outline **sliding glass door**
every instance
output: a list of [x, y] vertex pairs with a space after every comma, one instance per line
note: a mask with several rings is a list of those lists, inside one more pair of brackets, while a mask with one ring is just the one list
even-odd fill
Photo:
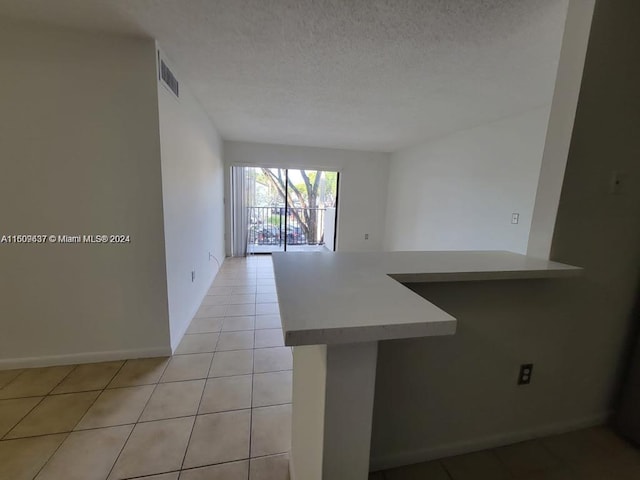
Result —
[[247, 222], [234, 222], [234, 236], [247, 235], [246, 253], [253, 254], [280, 251], [331, 251], [335, 249], [336, 215], [339, 172], [311, 170], [250, 167], [241, 167], [243, 171], [237, 174], [247, 179], [246, 184], [238, 187], [234, 181], [234, 188], [246, 188], [246, 195], [234, 194], [233, 199], [242, 198], [246, 203], [245, 208], [234, 205], [234, 217], [243, 212], [248, 220]]

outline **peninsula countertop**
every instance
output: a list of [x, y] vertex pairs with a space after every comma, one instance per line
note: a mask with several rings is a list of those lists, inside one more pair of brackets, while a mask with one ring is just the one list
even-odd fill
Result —
[[457, 319], [409, 289], [403, 283], [474, 281], [558, 278], [580, 275], [581, 268], [504, 251], [414, 251], [410, 252], [316, 252], [273, 253], [273, 261], [281, 316], [286, 346], [355, 343], [389, 339], [447, 335], [455, 334]]

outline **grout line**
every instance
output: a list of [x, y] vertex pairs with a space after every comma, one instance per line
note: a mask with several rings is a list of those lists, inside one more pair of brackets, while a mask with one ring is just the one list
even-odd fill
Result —
[[[60, 395], [79, 393], [86, 393], [96, 391], [102, 392], [113, 378], [113, 376], [108, 380], [105, 386], [101, 389], [97, 389], [81, 391], [64, 392], [56, 394], [52, 393], [57, 387], [61, 385], [68, 376], [77, 369], [79, 365], [74, 365], [72, 369], [50, 390], [48, 394], [41, 395], [42, 399], [38, 402], [7, 431], [0, 439], [1, 440], [8, 440], [6, 437], [33, 411], [48, 397]], [[100, 395], [99, 393], [94, 400], [74, 426], [75, 427], [97, 400]], [[32, 396], [28, 397], [18, 397], [10, 400], [16, 400], [26, 398], [36, 398], [39, 396]], [[126, 362], [124, 360], [114, 375], [115, 376]], [[21, 438], [29, 438], [43, 435], [33, 435], [26, 437], [18, 437]], [[60, 434], [66, 432], [58, 432], [50, 434]], [[97, 363], [103, 363], [102, 361]]]
[[[245, 457], [243, 458], [237, 459], [215, 463], [200, 465], [196, 467], [192, 467], [185, 469], [175, 470], [170, 470], [152, 474], [148, 475], [135, 476], [131, 477], [126, 477], [122, 480], [128, 480], [143, 479], [151, 477], [149, 476], [163, 475], [171, 473], [179, 473], [191, 471], [214, 466], [227, 465], [229, 464], [245, 462], [250, 463], [251, 457]], [[284, 455], [289, 452], [282, 452], [278, 453], [258, 456], [252, 458], [263, 458], [275, 456]]]
[[[104, 387], [91, 403], [80, 418], [74, 425], [71, 431], [67, 432], [65, 437], [60, 443], [51, 455], [34, 476], [35, 479], [45, 467], [49, 464], [51, 460], [57, 453], [62, 446], [73, 432], [82, 419], [86, 414], [93, 406], [111, 381], [119, 372], [122, 369], [126, 362], [126, 359], [120, 366], [111, 378], [106, 382]], [[51, 396], [51, 392], [61, 384], [78, 366], [77, 364], [73, 369], [71, 369], [65, 377], [53, 388], [48, 396]]]
[[187, 453], [190, 446], [193, 433], [201, 406], [205, 391], [206, 391], [209, 374], [211, 370], [215, 356], [215, 351], [217, 348], [218, 343], [220, 339], [220, 335], [219, 334], [214, 346], [214, 353], [212, 354], [208, 370], [206, 376], [205, 381], [195, 413], [194, 419], [186, 446], [180, 466], [180, 471], [179, 476], [181, 476], [181, 472], [185, 462]]
[[[256, 329], [254, 328], [253, 333], [253, 356], [251, 368], [251, 385], [250, 406], [251, 408], [250, 413], [249, 436], [249, 462], [247, 472], [247, 476], [249, 479], [251, 475], [251, 471], [252, 443], [253, 420], [254, 408], [254, 391], [255, 369], [255, 356], [256, 334]], [[257, 303], [256, 303], [254, 308], [258, 309], [257, 308]], [[255, 318], [254, 320], [254, 327], [255, 327]]]
[[165, 363], [165, 364], [161, 374], [158, 378], [158, 382], [155, 383], [152, 391], [140, 412], [140, 413], [129, 434], [126, 439], [123, 443], [106, 477], [104, 478], [109, 478], [113, 470], [126, 446], [142, 415], [155, 391], [159, 383], [160, 378], [161, 379], [169, 365], [170, 360]]
[[[20, 423], [38, 406], [43, 402], [46, 397], [46, 395], [42, 396], [40, 400], [34, 404], [34, 406], [15, 422], [11, 427], [4, 435], [0, 437], [0, 441], [3, 440], [11, 440], [6, 438], [16, 426]], [[9, 400], [18, 400], [21, 398], [16, 398], [18, 399], [6, 399]], [[25, 398], [38, 398], [36, 397], [22, 397]]]
[[455, 480], [453, 475], [447, 468], [444, 462], [441, 461], [441, 459], [438, 459], [437, 462], [445, 473], [449, 478], [451, 480]]

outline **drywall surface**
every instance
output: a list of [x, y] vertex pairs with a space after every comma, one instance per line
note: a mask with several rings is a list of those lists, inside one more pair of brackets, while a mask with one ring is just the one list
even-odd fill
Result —
[[[455, 133], [440, 139], [396, 152], [391, 156], [386, 227], [385, 249], [393, 250], [506, 250], [525, 254], [550, 108], [544, 107], [523, 114]], [[519, 213], [519, 224], [511, 224], [513, 212]]]
[[[634, 0], [609, 0], [596, 2], [579, 99], [551, 249], [551, 260], [585, 267], [582, 279], [469, 285], [422, 286], [420, 293], [458, 318], [458, 334], [450, 338], [389, 342], [380, 345], [374, 423], [373, 461], [382, 464], [407, 463], [431, 457], [463, 452], [604, 420], [613, 409], [629, 342], [635, 340], [632, 310], [637, 294], [638, 267], [640, 259], [640, 167], [637, 158], [640, 147], [640, 97], [636, 94], [640, 78], [640, 33], [636, 26], [640, 5]], [[524, 388], [515, 387], [518, 364], [534, 362], [532, 384]], [[611, 194], [611, 179], [613, 170], [622, 172], [618, 194]]]
[[[338, 227], [336, 248], [340, 251], [370, 251], [381, 250], [383, 242], [389, 156], [387, 153], [369, 152], [312, 147], [306, 147], [224, 141], [225, 164], [229, 166], [238, 165], [329, 170], [340, 172], [340, 179], [338, 205]], [[363, 239], [366, 233], [370, 234], [368, 240]], [[227, 204], [227, 216], [231, 205]]]
[[527, 255], [549, 258], [553, 232], [575, 117], [592, 19], [595, 0], [571, 0], [569, 4], [552, 106], [537, 190], [527, 249]]
[[[585, 325], [585, 318], [578, 316], [580, 296], [575, 286], [579, 279], [551, 279], [427, 284], [412, 284], [412, 289], [456, 318], [459, 323], [454, 336], [380, 342], [375, 398], [371, 458], [374, 468], [402, 465], [522, 441], [534, 437], [569, 430], [602, 422], [608, 413], [608, 385], [605, 380], [610, 374], [609, 366], [592, 359], [608, 347], [603, 344], [596, 347], [606, 323], [603, 319], [591, 320]], [[519, 366], [526, 363], [534, 363], [532, 383], [526, 386], [517, 386]]]
[[[640, 32], [636, 26], [640, 14], [640, 4], [633, 0], [600, 1], [596, 3], [573, 132], [551, 248], [551, 259], [573, 262], [585, 267], [585, 277], [580, 286], [583, 333], [580, 340], [593, 350], [589, 365], [608, 372], [600, 387], [614, 397], [619, 374], [624, 368], [626, 348], [631, 341], [637, 341], [638, 317], [632, 310], [637, 299], [640, 258], [640, 117], [640, 97], [636, 91], [640, 82]], [[620, 183], [614, 190], [614, 172], [618, 172]]]
[[169, 341], [157, 103], [154, 41], [4, 23], [0, 29], [0, 56], [3, 60], [0, 124], [0, 220], [0, 234], [130, 235], [130, 244], [0, 244], [0, 307], [2, 311], [0, 342], [0, 367], [97, 360], [166, 354], [169, 350]]
[[[176, 348], [225, 257], [224, 244], [223, 169], [220, 138], [211, 122], [180, 77], [180, 72], [168, 63], [174, 74], [180, 82], [180, 95], [177, 99], [172, 92], [159, 83], [158, 92], [162, 162], [162, 179], [169, 313], [172, 349]], [[196, 272], [192, 282], [192, 271]]]

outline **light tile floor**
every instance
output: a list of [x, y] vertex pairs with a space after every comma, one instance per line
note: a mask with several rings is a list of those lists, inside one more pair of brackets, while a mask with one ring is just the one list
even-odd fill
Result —
[[119, 480], [133, 478], [154, 480], [287, 480], [290, 442], [292, 361], [291, 349], [284, 346], [270, 257], [254, 257], [246, 260], [228, 259], [222, 267], [173, 357], [9, 371], [0, 371], [0, 480]]
[[[155, 480], [287, 480], [290, 442], [292, 359], [290, 348], [284, 347], [270, 256], [226, 260], [173, 357], [145, 359], [0, 372], [0, 480], [119, 480], [133, 478]], [[370, 474], [371, 480], [640, 480], [640, 452], [602, 426], [490, 450]]]

